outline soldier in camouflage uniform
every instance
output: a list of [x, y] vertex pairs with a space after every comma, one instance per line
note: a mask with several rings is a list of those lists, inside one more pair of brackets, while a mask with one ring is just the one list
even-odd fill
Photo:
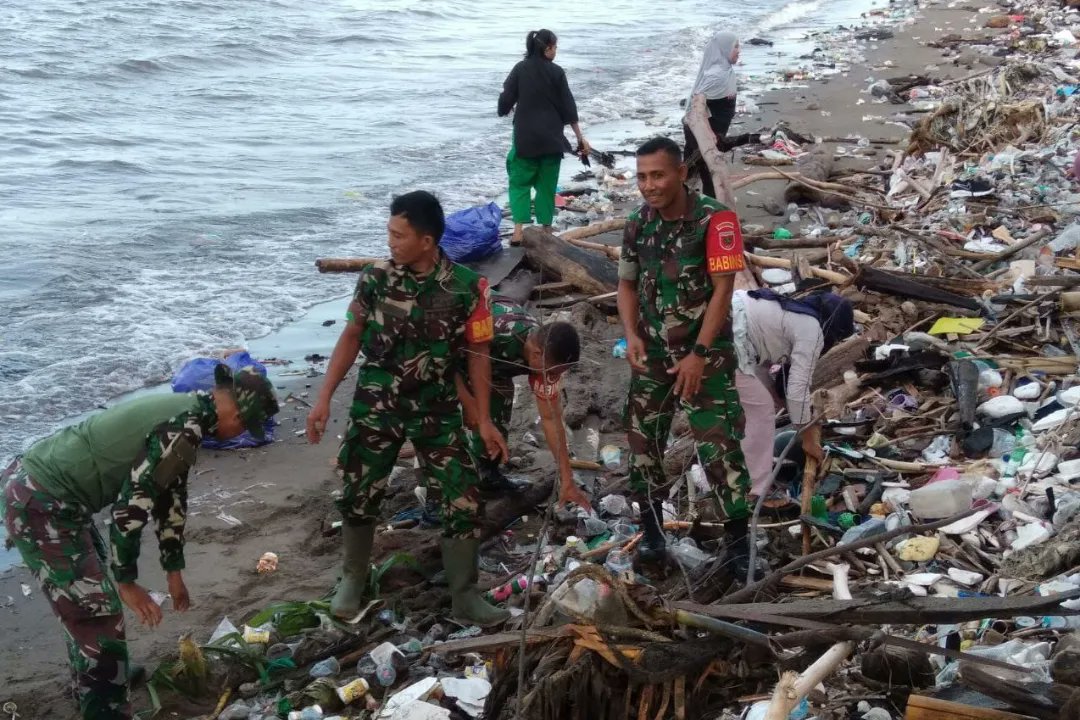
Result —
[[444, 215], [437, 198], [419, 190], [393, 199], [388, 227], [391, 260], [375, 263], [361, 274], [347, 314], [347, 324], [333, 352], [318, 400], [308, 416], [308, 441], [318, 442], [326, 426], [332, 395], [358, 356], [362, 356], [339, 463], [344, 473], [344, 489], [338, 507], [343, 517], [344, 560], [342, 574], [330, 608], [337, 617], [352, 617], [358, 612], [366, 586], [375, 527], [388, 479], [404, 441], [411, 440], [425, 476], [441, 487], [443, 526], [442, 554], [456, 617], [482, 625], [494, 625], [508, 618], [508, 612], [487, 604], [476, 589], [480, 504], [475, 463], [468, 452], [453, 373], [463, 357], [481, 409], [477, 428], [489, 457], [506, 459], [506, 443], [492, 423], [488, 409], [491, 370], [488, 346], [492, 338], [492, 322], [486, 280], [471, 270], [448, 260], [437, 244], [444, 230]]
[[633, 369], [628, 401], [631, 489], [642, 506], [644, 536], [639, 557], [648, 561], [663, 557], [665, 545], [659, 503], [666, 485], [662, 461], [676, 403], [687, 411], [698, 454], [707, 478], [720, 495], [736, 557], [746, 555], [747, 495], [749, 479], [740, 447], [744, 419], [733, 379], [737, 363], [732, 340], [729, 313], [735, 273], [745, 267], [735, 214], [713, 198], [692, 193], [684, 184], [687, 172], [678, 145], [666, 138], [656, 138], [637, 150], [637, 180], [646, 204], [629, 216], [624, 232], [619, 271], [618, 304], [627, 339], [627, 356]]
[[[493, 327], [494, 335], [490, 348], [492, 363], [492, 385], [490, 397], [490, 416], [497, 429], [505, 438], [511, 421], [515, 393], [514, 378], [525, 374], [536, 401], [546, 441], [558, 464], [560, 479], [560, 503], [573, 502], [588, 509], [590, 505], [585, 495], [574, 483], [567, 442], [559, 384], [563, 373], [579, 361], [580, 353], [580, 339], [574, 326], [565, 322], [555, 322], [542, 325], [520, 305], [509, 298], [495, 297], [492, 301]], [[469, 434], [470, 447], [479, 467], [482, 490], [506, 490], [510, 485], [501, 472], [498, 463], [487, 456], [482, 440], [475, 430], [478, 416], [475, 397], [463, 376], [459, 372], [455, 378]]]
[[[242, 370], [234, 377], [224, 364], [218, 368], [214, 393], [155, 394], [124, 402], [34, 444], [23, 457], [15, 459], [0, 475], [3, 496], [0, 503], [9, 537], [38, 581], [65, 631], [82, 717], [86, 720], [125, 720], [132, 717], [128, 701], [128, 655], [121, 601], [145, 624], [156, 627], [162, 616], [160, 607], [136, 581], [142, 529], [151, 519], [155, 520], [161, 561], [175, 609], [184, 612], [191, 603], [182, 576], [188, 475], [203, 437], [232, 438], [246, 430], [262, 438], [265, 421], [279, 410], [271, 384], [252, 370]], [[111, 504], [112, 578], [105, 572], [106, 552], [91, 516]]]

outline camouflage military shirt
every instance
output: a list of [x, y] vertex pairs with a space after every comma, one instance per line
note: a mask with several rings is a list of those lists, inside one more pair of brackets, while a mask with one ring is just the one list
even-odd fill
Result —
[[[714, 287], [710, 275], [735, 273], [743, 269], [744, 263], [740, 235], [727, 231], [727, 219], [734, 216], [725, 206], [713, 198], [689, 191], [688, 210], [684, 217], [671, 221], [665, 221], [655, 209], [645, 204], [629, 216], [625, 228], [619, 268], [620, 279], [636, 281], [639, 301], [639, 332], [645, 341], [649, 358], [655, 359], [685, 355], [696, 341]], [[730, 323], [726, 323], [716, 339], [731, 342]]]
[[187, 504], [187, 478], [203, 436], [216, 430], [217, 414], [211, 395], [204, 393], [149, 395], [121, 403], [34, 444], [21, 461], [38, 486], [52, 497], [82, 507], [88, 517], [112, 503], [110, 530], [113, 574], [118, 583], [136, 580], [142, 530], [151, 518], [155, 519], [162, 568], [167, 571], [180, 570], [185, 566], [183, 549]]
[[507, 379], [530, 373], [525, 351], [525, 345], [531, 332], [540, 327], [540, 323], [521, 306], [506, 298], [498, 297], [492, 299], [492, 309], [494, 336], [490, 348], [493, 379]]
[[488, 343], [492, 339], [493, 327], [486, 279], [466, 267], [451, 262], [441, 251], [435, 269], [423, 276], [390, 261], [382, 261], [370, 266], [361, 274], [348, 313], [349, 321], [365, 323], [361, 339], [362, 361], [354, 404], [366, 405], [374, 409], [401, 413], [456, 412], [458, 404], [453, 377], [457, 359], [465, 356], [468, 344]]

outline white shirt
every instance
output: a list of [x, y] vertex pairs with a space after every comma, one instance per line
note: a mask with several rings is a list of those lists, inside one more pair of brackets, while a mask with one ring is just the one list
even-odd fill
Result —
[[[786, 388], [786, 404], [792, 423], [799, 426], [812, 420], [810, 397], [811, 385], [815, 364], [824, 346], [822, 331], [816, 318], [810, 315], [785, 311], [778, 302], [752, 298], [744, 291], [736, 291], [733, 296], [733, 313], [744, 313], [746, 333], [754, 354], [752, 372], [769, 387], [772, 381], [768, 371], [771, 365], [789, 362], [790, 368]], [[736, 319], [736, 325], [742, 324]]]

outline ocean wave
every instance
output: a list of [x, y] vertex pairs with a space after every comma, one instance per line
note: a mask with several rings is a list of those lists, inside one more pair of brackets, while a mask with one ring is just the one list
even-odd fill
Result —
[[130, 59], [114, 64], [118, 70], [138, 74], [151, 74], [166, 71], [172, 69], [165, 63], [160, 61], [144, 59]]
[[777, 11], [770, 14], [757, 24], [756, 30], [763, 33], [779, 28], [811, 15], [823, 7], [824, 0], [793, 0]]
[[105, 173], [120, 173], [127, 174], [131, 173], [147, 175], [153, 172], [150, 168], [138, 163], [120, 160], [83, 160], [67, 158], [53, 163], [50, 167], [60, 169], [73, 169]]

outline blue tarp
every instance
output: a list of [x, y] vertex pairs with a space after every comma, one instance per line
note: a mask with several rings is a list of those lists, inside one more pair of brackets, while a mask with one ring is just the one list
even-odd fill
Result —
[[460, 263], [479, 261], [500, 251], [502, 246], [499, 236], [499, 229], [502, 218], [501, 208], [494, 202], [487, 205], [479, 206], [453, 213], [447, 217], [445, 231], [439, 244], [450, 259]]
[[[214, 387], [214, 370], [218, 364], [225, 364], [235, 373], [242, 368], [253, 368], [263, 376], [267, 374], [266, 367], [244, 351], [230, 355], [222, 360], [211, 358], [195, 358], [187, 362], [175, 373], [171, 386], [174, 392], [212, 391]], [[266, 421], [265, 430], [266, 436], [263, 441], [257, 440], [246, 431], [236, 437], [226, 441], [222, 441], [209, 437], [203, 439], [202, 446], [209, 449], [234, 449], [255, 447], [273, 442], [274, 419], [270, 418]]]

